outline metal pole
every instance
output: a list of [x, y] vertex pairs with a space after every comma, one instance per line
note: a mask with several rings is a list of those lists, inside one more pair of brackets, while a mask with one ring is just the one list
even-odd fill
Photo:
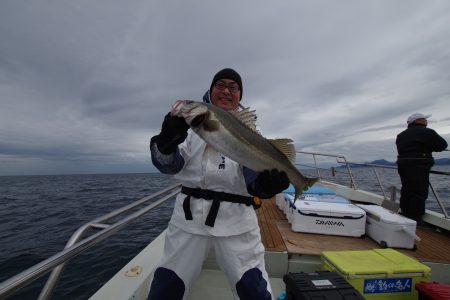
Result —
[[375, 173], [378, 183], [379, 184], [383, 194], [384, 198], [384, 199], [388, 199], [387, 198], [385, 191], [381, 182], [377, 171], [376, 168], [373, 167], [373, 169]]
[[438, 203], [438, 204], [440, 207], [446, 219], [447, 218], [448, 220], [449, 216], [447, 213], [446, 209], [444, 205], [440, 199], [438, 195], [435, 191], [430, 181], [429, 184], [429, 185]]
[[321, 178], [318, 166], [317, 165], [315, 154], [313, 154], [313, 157], [316, 170], [318, 177], [319, 178]]
[[393, 202], [395, 202], [396, 198], [396, 188], [395, 186], [391, 186], [391, 193], [390, 200]]
[[351, 169], [345, 157], [341, 157], [343, 158], [348, 171], [349, 176], [351, 181], [350, 186], [352, 188], [356, 190], [357, 188], [352, 174]]

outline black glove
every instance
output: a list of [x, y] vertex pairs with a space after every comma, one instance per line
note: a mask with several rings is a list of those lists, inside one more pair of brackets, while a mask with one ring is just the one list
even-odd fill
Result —
[[157, 145], [159, 151], [164, 154], [170, 154], [175, 152], [177, 145], [181, 144], [185, 140], [187, 136], [187, 132], [189, 128], [185, 121], [183, 117], [172, 116], [169, 112], [165, 117], [162, 125], [160, 134], [153, 138]]
[[281, 192], [289, 187], [290, 182], [288, 177], [286, 173], [277, 169], [273, 169], [271, 170], [265, 170], [258, 174], [257, 178], [255, 180], [254, 184], [254, 188], [255, 194], [259, 194], [263, 198], [270, 198]]

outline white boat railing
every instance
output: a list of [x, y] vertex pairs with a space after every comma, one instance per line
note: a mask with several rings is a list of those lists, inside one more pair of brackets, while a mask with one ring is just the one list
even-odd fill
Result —
[[[344, 156], [320, 153], [311, 152], [297, 151], [297, 154], [311, 155], [314, 161], [314, 165], [302, 164], [298, 163], [295, 165], [315, 169], [318, 177], [322, 179], [320, 170], [332, 171], [331, 172], [334, 177], [336, 173], [340, 173], [345, 174], [349, 177], [350, 181], [350, 188], [357, 189], [355, 179], [352, 172], [351, 165], [356, 165], [370, 167], [374, 170], [374, 173], [381, 191], [385, 200], [388, 200], [388, 198], [385, 191], [378, 172], [377, 169], [392, 169], [397, 170], [396, 166], [381, 165], [375, 164], [348, 161]], [[341, 171], [334, 167], [328, 168], [321, 168], [317, 162], [317, 157], [335, 158], [337, 163], [344, 165], [346, 171]], [[450, 218], [447, 212], [446, 208], [444, 204], [430, 180], [429, 185], [432, 192], [445, 218], [449, 219]], [[429, 173], [439, 175], [450, 176], [450, 172], [431, 170]], [[390, 198], [391, 202], [395, 200], [395, 187], [394, 185]]]
[[[39, 299], [50, 299], [57, 284], [66, 262], [70, 259], [77, 256], [88, 249], [127, 226], [151, 210], [178, 194], [181, 190], [180, 184], [175, 184], [125, 206], [85, 224], [78, 229], [72, 236], [67, 243], [64, 250], [37, 264], [27, 269], [11, 278], [0, 283], [0, 299], [4, 299], [39, 278], [53, 269], [53, 270], [40, 294]], [[101, 230], [85, 238], [87, 232], [92, 229]], [[109, 225], [113, 218], [120, 218]], [[136, 211], [137, 207], [145, 205], [145, 206]]]
[[[302, 154], [311, 155], [314, 161], [314, 165], [313, 166], [306, 164], [304, 164], [296, 163], [297, 166], [301, 166], [311, 168], [315, 168], [317, 175], [317, 177], [322, 178], [320, 171], [321, 170], [325, 170], [329, 171], [330, 169], [320, 167], [318, 163], [317, 162], [317, 156], [319, 156], [331, 158], [335, 158], [338, 163], [340, 158], [341, 159], [345, 165], [347, 170], [347, 172], [342, 172], [348, 175], [350, 179], [350, 187], [357, 190], [355, 181], [352, 174], [350, 166], [347, 162], [345, 156], [336, 155], [312, 152], [297, 151], [296, 153], [298, 154]], [[332, 173], [337, 173], [338, 171], [333, 166], [331, 169]]]

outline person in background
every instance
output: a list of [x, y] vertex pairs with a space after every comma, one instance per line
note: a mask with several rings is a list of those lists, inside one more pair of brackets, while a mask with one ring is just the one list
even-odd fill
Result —
[[419, 226], [423, 225], [422, 217], [425, 212], [425, 202], [428, 196], [429, 180], [429, 176], [431, 168], [434, 164], [434, 160], [432, 156], [432, 152], [439, 152], [445, 150], [447, 146], [447, 142], [438, 134], [433, 130], [427, 127], [427, 119], [432, 115], [424, 115], [420, 113], [413, 113], [407, 120], [407, 129], [397, 135], [396, 143], [398, 154], [397, 164], [402, 186], [400, 201], [401, 214], [416, 221]]
[[[227, 277], [235, 299], [271, 299], [271, 289], [265, 267], [263, 247], [256, 215], [254, 208], [257, 204], [252, 196], [263, 198], [270, 198], [286, 189], [290, 185], [286, 173], [273, 169], [257, 173], [224, 156], [202, 140], [196, 133], [189, 129], [183, 118], [172, 116], [169, 112], [164, 119], [160, 133], [151, 139], [150, 146], [152, 162], [164, 174], [175, 174], [175, 178], [182, 184], [181, 193], [177, 196], [172, 216], [167, 229], [163, 256], [155, 271], [148, 298], [152, 300], [161, 299], [186, 299], [191, 287], [201, 270], [204, 261], [208, 255], [210, 248], [214, 249], [217, 262]], [[243, 90], [241, 76], [234, 69], [226, 68], [216, 73], [203, 100], [228, 111], [238, 110]]]

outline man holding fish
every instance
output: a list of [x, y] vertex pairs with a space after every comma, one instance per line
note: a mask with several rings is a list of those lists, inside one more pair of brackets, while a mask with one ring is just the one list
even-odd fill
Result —
[[203, 264], [212, 246], [219, 265], [227, 277], [235, 299], [272, 299], [270, 286], [265, 268], [263, 247], [255, 211], [258, 205], [254, 197], [270, 198], [286, 189], [291, 181], [296, 189], [296, 196], [315, 182], [316, 178], [308, 178], [301, 175], [292, 163], [295, 158], [295, 150], [289, 139], [269, 140], [262, 137], [256, 129], [254, 112], [247, 109], [239, 110], [243, 90], [241, 76], [232, 69], [227, 68], [220, 71], [214, 76], [211, 85], [202, 102], [177, 100], [169, 113], [165, 116], [160, 133], [151, 139], [150, 147], [153, 164], [164, 174], [174, 174], [176, 179], [182, 183], [182, 191], [177, 197], [165, 240], [164, 254], [156, 270], [149, 294], [149, 299], [186, 299], [193, 283], [200, 273]]

